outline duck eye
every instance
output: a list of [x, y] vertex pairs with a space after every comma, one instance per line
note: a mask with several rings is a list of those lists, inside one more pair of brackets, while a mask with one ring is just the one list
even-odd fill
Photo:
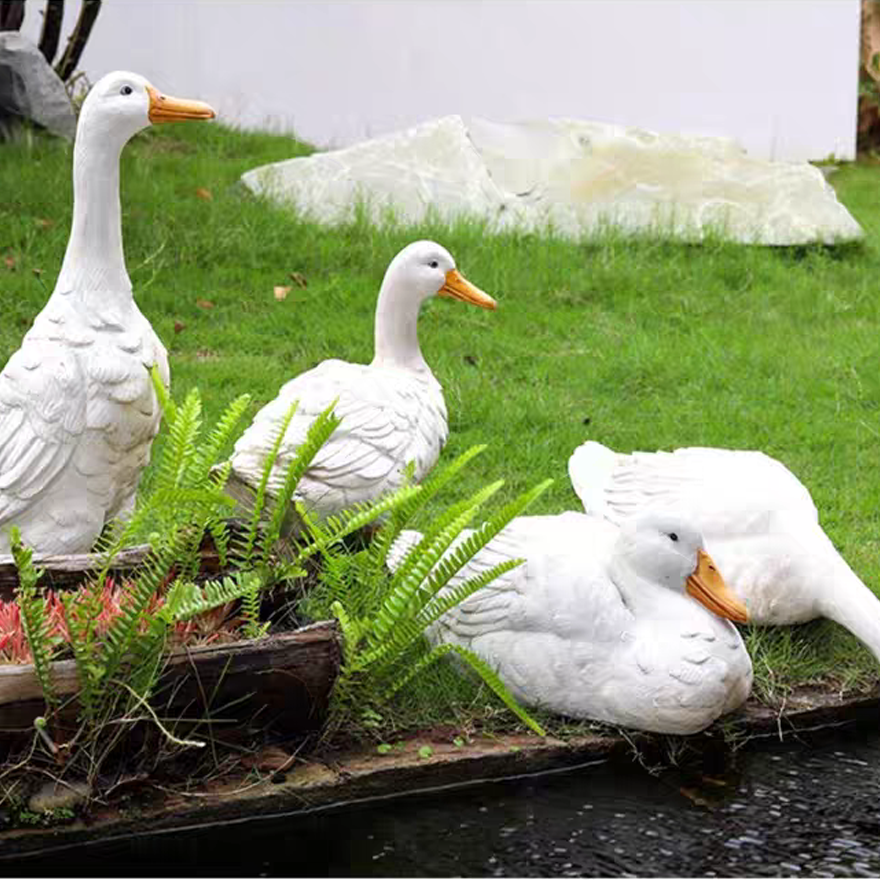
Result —
[[429, 263], [429, 267], [433, 269], [434, 269], [438, 268], [439, 264], [437, 260], [431, 260]]
[[669, 537], [673, 542], [677, 542], [678, 540], [678, 536], [677, 534], [673, 532], [674, 533], [669, 533]]
[[130, 85], [124, 85], [120, 90], [120, 94], [125, 96], [129, 95], [134, 91]]

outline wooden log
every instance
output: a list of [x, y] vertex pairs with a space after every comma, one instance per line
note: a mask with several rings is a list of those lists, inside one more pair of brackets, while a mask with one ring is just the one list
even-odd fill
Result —
[[[75, 554], [71, 555], [60, 555], [34, 556], [34, 566], [43, 569], [44, 573], [40, 581], [40, 586], [57, 590], [74, 589], [82, 585], [88, 577], [96, 575], [103, 567], [105, 558], [100, 554]], [[152, 549], [149, 544], [141, 544], [118, 552], [110, 567], [109, 574], [116, 579], [124, 578], [134, 573]], [[201, 559], [198, 580], [215, 577], [224, 573], [217, 550], [210, 535], [205, 535], [199, 551]], [[10, 555], [0, 555], [0, 599], [7, 601], [12, 599], [19, 582], [17, 570]], [[241, 534], [243, 527], [237, 520], [228, 520], [231, 535]]]
[[[338, 631], [335, 622], [327, 621], [259, 640], [244, 640], [228, 644], [178, 650], [171, 655], [152, 702], [159, 716], [170, 720], [180, 713], [188, 718], [213, 717], [242, 724], [256, 718], [261, 727], [271, 727], [286, 735], [317, 728], [326, 713], [330, 692], [339, 668], [340, 654]], [[0, 666], [0, 752], [33, 730], [33, 720], [44, 712], [42, 692], [32, 664]], [[66, 704], [60, 714], [58, 730], [69, 735], [75, 730], [77, 681], [75, 663], [71, 659], [51, 664], [56, 691]]]
[[[45, 571], [39, 585], [47, 588], [60, 589], [72, 589], [81, 585], [89, 575], [96, 574], [102, 567], [104, 559], [100, 554], [77, 554], [34, 557], [34, 564]], [[132, 572], [144, 559], [150, 550], [150, 545], [140, 545], [120, 552], [114, 561], [110, 572], [114, 577]], [[17, 570], [10, 555], [0, 556], [0, 599], [8, 601], [12, 598], [19, 582]]]

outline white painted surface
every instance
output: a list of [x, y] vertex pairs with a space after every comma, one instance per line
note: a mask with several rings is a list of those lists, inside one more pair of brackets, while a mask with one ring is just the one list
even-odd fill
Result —
[[[112, 68], [128, 68], [143, 74], [171, 93], [202, 98], [217, 106], [224, 118], [247, 126], [291, 130], [315, 144], [340, 146], [446, 114], [476, 115], [505, 122], [557, 115], [612, 122], [658, 130], [733, 136], [757, 157], [793, 160], [854, 156], [859, 24], [859, 0], [481, 0], [248, 0], [115, 0], [105, 3], [81, 64], [93, 80]], [[24, 32], [38, 36], [41, 4], [29, 3]], [[67, 2], [65, 28], [71, 27], [80, 3]]]

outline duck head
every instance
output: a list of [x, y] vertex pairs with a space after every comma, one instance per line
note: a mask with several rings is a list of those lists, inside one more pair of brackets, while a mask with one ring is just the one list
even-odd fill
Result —
[[692, 597], [717, 616], [741, 623], [748, 622], [748, 613], [744, 604], [727, 586], [709, 554], [704, 550], [702, 534], [675, 516], [651, 513], [634, 519], [622, 527], [617, 549], [623, 557], [628, 568], [642, 580]]
[[494, 310], [497, 306], [495, 300], [471, 283], [457, 270], [454, 260], [447, 250], [437, 243], [429, 241], [417, 241], [407, 246], [394, 257], [386, 271], [378, 297], [375, 326], [375, 350], [374, 365], [392, 366], [421, 372], [427, 370], [419, 346], [417, 334], [417, 320], [422, 303], [434, 296], [450, 297], [484, 308]]
[[388, 286], [405, 290], [407, 295], [420, 303], [435, 295], [457, 299], [492, 311], [497, 308], [496, 301], [466, 279], [458, 270], [452, 257], [444, 247], [432, 241], [416, 241], [399, 252], [388, 266], [382, 288]]
[[215, 111], [205, 102], [170, 97], [160, 92], [143, 77], [134, 73], [123, 71], [115, 71], [105, 75], [92, 87], [81, 108], [77, 132], [88, 131], [106, 142], [113, 142], [120, 148], [136, 133], [152, 124], [177, 121], [198, 120], [207, 120], [215, 117]]

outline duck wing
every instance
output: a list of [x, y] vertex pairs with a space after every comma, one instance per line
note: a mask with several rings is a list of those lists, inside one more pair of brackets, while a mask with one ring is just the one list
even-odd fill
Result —
[[13, 525], [21, 514], [40, 497], [68, 464], [86, 427], [86, 406], [87, 384], [75, 353], [62, 347], [38, 342], [24, 345], [13, 354], [0, 375], [0, 526]]
[[765, 531], [770, 517], [790, 512], [800, 518], [818, 522], [818, 512], [807, 489], [782, 463], [760, 452], [695, 447], [666, 452], [619, 454], [594, 441], [589, 441], [576, 449], [569, 461], [569, 474], [574, 488], [588, 513], [603, 517], [618, 525], [631, 516], [655, 509], [677, 512], [701, 528], [705, 535], [735, 532], [743, 534]]
[[335, 413], [342, 423], [315, 456], [300, 485], [298, 493], [329, 513], [355, 501], [369, 500], [401, 482], [401, 467], [414, 459], [417, 480], [435, 463], [447, 435], [446, 412], [438, 385], [433, 395], [428, 382], [413, 380], [398, 371], [381, 370], [331, 359], [286, 383], [275, 399], [260, 410], [249, 428], [237, 442], [232, 460], [234, 473], [251, 486], [260, 482], [264, 460], [293, 401], [299, 403], [283, 440], [269, 482], [269, 493], [277, 493], [282, 487], [286, 468], [304, 441], [314, 419], [336, 399]]
[[[570, 512], [555, 516], [520, 517], [514, 520], [468, 562], [448, 584], [448, 591], [470, 579], [484, 574], [499, 564], [515, 559], [525, 559], [524, 563], [498, 577], [445, 614], [438, 623], [435, 634], [441, 641], [454, 641], [468, 646], [478, 639], [503, 633], [532, 633], [553, 638], [590, 643], [616, 637], [622, 627], [631, 623], [631, 616], [606, 572], [606, 565], [617, 530], [612, 526], [578, 513]], [[470, 534], [469, 529], [458, 539], [449, 552]]]

